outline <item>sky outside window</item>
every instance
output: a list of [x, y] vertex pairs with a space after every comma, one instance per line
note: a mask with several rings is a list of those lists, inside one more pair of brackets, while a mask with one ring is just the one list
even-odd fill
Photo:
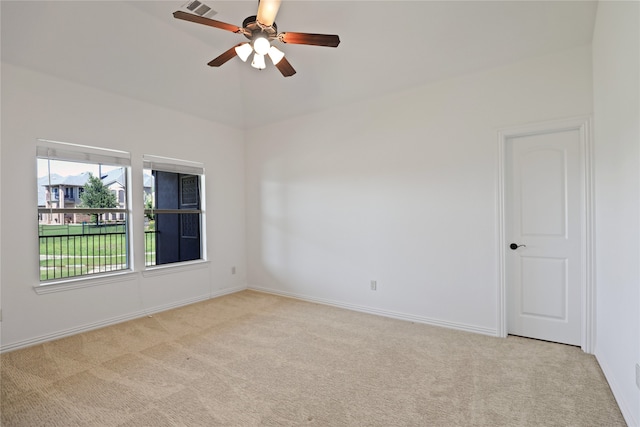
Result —
[[[99, 172], [99, 165], [94, 163], [88, 163], [54, 160], [50, 160], [50, 171], [48, 165], [48, 160], [39, 158], [37, 161], [37, 177], [40, 178], [48, 175], [49, 174], [57, 174], [64, 177], [78, 175], [84, 172], [91, 172], [94, 176], [98, 176]], [[101, 167], [101, 172], [103, 176], [110, 171], [121, 168], [121, 166], [103, 165]]]

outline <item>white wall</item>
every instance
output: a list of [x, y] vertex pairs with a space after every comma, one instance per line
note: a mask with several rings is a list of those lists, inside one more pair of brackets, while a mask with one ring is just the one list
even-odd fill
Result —
[[[144, 314], [145, 310], [165, 308], [246, 287], [244, 179], [244, 137], [241, 131], [134, 100], [92, 89], [3, 63], [2, 68], [1, 192], [2, 214], [1, 222], [2, 348], [7, 349], [91, 327]], [[38, 138], [130, 151], [132, 157], [133, 221], [135, 254], [143, 254], [143, 234], [142, 155], [150, 154], [203, 162], [206, 170], [206, 223], [209, 264], [197, 269], [179, 269], [160, 275], [145, 276], [140, 273], [102, 285], [40, 295], [33, 290], [39, 284], [37, 222], [33, 213], [37, 204], [35, 148]], [[138, 273], [143, 269], [144, 259], [139, 255], [134, 262]], [[237, 266], [237, 275], [231, 275], [231, 266]]]
[[[436, 84], [255, 129], [247, 133], [247, 183], [248, 285], [252, 287], [360, 309], [491, 334], [497, 333], [497, 271], [496, 204], [498, 155], [497, 130], [507, 126], [592, 114], [591, 50], [589, 46], [445, 81]], [[377, 280], [378, 291], [370, 291], [370, 280]]]
[[596, 355], [608, 379], [628, 424], [634, 426], [640, 425], [640, 392], [635, 383], [635, 364], [640, 362], [640, 108], [640, 4], [636, 2], [599, 2], [593, 45], [595, 158], [596, 196], [596, 240], [597, 328]]

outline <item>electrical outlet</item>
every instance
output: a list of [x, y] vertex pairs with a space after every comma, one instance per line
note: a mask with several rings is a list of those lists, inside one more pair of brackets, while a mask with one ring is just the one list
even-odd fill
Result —
[[636, 376], [636, 384], [639, 389], [640, 389], [640, 364], [637, 363], [635, 366]]
[[231, 272], [234, 276], [236, 273], [236, 268], [234, 265], [231, 269]]
[[371, 290], [373, 290], [373, 291], [377, 290], [377, 282], [372, 280], [370, 284]]

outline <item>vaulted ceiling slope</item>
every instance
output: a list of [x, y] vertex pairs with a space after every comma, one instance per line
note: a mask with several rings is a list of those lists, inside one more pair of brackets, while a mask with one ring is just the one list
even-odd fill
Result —
[[[532, 57], [540, 56], [591, 43], [597, 2], [576, 1], [317, 1], [283, 0], [277, 19], [279, 31], [339, 34], [342, 42], [338, 48], [278, 44], [298, 73], [286, 79], [269, 63], [266, 70], [259, 71], [235, 58], [220, 68], [207, 67], [207, 62], [244, 39], [241, 35], [175, 19], [171, 16], [185, 1], [152, 1], [1, 1], [1, 55], [4, 62], [46, 73], [82, 84], [152, 103], [239, 128], [252, 128], [289, 117], [337, 106]], [[257, 1], [205, 1], [218, 12], [214, 19], [238, 25], [257, 10]]]

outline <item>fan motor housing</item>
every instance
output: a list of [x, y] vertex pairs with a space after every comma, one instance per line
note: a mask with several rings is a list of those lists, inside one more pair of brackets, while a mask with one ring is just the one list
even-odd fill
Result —
[[250, 41], [259, 33], [263, 33], [268, 40], [272, 40], [277, 38], [277, 26], [275, 22], [269, 27], [261, 25], [257, 22], [257, 16], [255, 15], [246, 18], [243, 22], [243, 27], [246, 31], [245, 30], [244, 34]]

